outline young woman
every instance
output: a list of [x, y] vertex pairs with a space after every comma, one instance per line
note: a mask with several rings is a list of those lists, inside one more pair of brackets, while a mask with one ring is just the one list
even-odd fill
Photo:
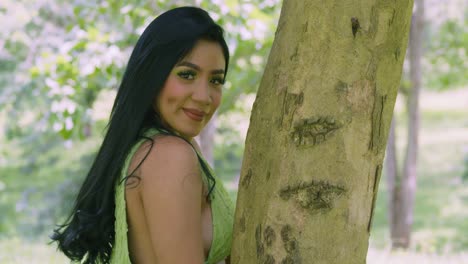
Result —
[[228, 263], [231, 244], [234, 206], [222, 184], [214, 175], [200, 154], [199, 149], [193, 138], [200, 133], [220, 104], [223, 84], [228, 70], [229, 55], [222, 28], [211, 19], [207, 12], [195, 7], [181, 7], [166, 12], [155, 19], [142, 34], [133, 51], [117, 94], [104, 140], [77, 197], [73, 211], [65, 224], [54, 231], [52, 239], [57, 242], [60, 250], [72, 260], [87, 263], [127, 263], [192, 264], [203, 263], [214, 264], [224, 260]]

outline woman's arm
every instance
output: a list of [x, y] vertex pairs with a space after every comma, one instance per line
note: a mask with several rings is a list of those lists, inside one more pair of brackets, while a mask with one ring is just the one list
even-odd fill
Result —
[[184, 264], [188, 263], [199, 264], [204, 263], [204, 257], [202, 239], [201, 207], [202, 201], [202, 180], [196, 154], [190, 145], [180, 138], [169, 136], [155, 138], [153, 147], [147, 158], [141, 166], [141, 198], [151, 238], [152, 246], [156, 258], [155, 263], [163, 263]]

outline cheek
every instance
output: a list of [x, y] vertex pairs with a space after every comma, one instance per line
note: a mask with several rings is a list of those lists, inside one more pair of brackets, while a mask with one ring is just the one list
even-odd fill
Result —
[[187, 89], [175, 81], [168, 80], [168, 81], [161, 92], [161, 94], [158, 101], [159, 101], [159, 106], [172, 106], [172, 105], [180, 103], [186, 96], [186, 91]]
[[171, 105], [177, 104], [178, 100], [177, 101], [177, 97], [172, 96], [168, 96], [164, 98], [164, 102], [162, 102], [166, 105], [173, 106]]
[[213, 111], [215, 111], [219, 106], [221, 102], [222, 96], [222, 92], [220, 91], [215, 91], [212, 97], [212, 101]]

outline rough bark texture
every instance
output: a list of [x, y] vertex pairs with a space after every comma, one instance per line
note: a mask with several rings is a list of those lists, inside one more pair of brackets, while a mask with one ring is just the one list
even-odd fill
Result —
[[414, 200], [417, 183], [417, 169], [418, 135], [420, 118], [419, 109], [419, 97], [421, 86], [421, 67], [422, 47], [424, 23], [424, 0], [416, 0], [415, 11], [412, 19], [409, 46], [408, 50], [409, 56], [411, 85], [407, 98], [408, 120], [408, 135], [405, 160], [403, 170], [401, 176], [396, 172], [395, 176], [394, 189], [393, 189], [390, 209], [392, 210], [392, 221], [391, 230], [392, 248], [408, 248], [410, 244], [411, 228], [413, 222]]
[[390, 123], [407, 45], [412, 6], [412, 1], [403, 0], [387, 1], [338, 1], [291, 1], [285, 0], [270, 57], [253, 107], [239, 186], [231, 263], [365, 263], [372, 215]]

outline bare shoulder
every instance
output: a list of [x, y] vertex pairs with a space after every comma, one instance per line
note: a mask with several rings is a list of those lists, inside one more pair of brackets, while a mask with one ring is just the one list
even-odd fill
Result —
[[[148, 156], [150, 160], [154, 161], [158, 163], [162, 161], [168, 164], [176, 164], [180, 167], [188, 166], [193, 165], [197, 165], [197, 155], [195, 151], [192, 146], [188, 142], [181, 138], [175, 136], [167, 135], [158, 135], [153, 138], [153, 145], [150, 152]], [[152, 167], [152, 162], [145, 165]]]
[[137, 152], [143, 152], [138, 154], [138, 157], [141, 157], [143, 153], [146, 153], [146, 157], [141, 165], [140, 171], [142, 183], [162, 180], [165, 181], [180, 181], [189, 179], [189, 182], [196, 183], [201, 180], [197, 154], [191, 145], [183, 139], [175, 136], [165, 135], [157, 135], [152, 138], [152, 142], [148, 141], [143, 144]]
[[159, 169], [157, 168], [161, 163], [166, 164], [172, 163], [175, 165], [184, 166], [184, 167], [197, 165], [198, 159], [195, 151], [191, 145], [183, 139], [175, 136], [167, 135], [156, 135], [142, 143], [136, 151], [130, 163], [128, 170], [128, 174], [129, 174], [135, 171], [135, 174], [141, 177], [144, 170], [148, 170]]
[[[148, 229], [140, 233], [149, 234], [153, 253], [148, 255], [157, 257], [158, 263], [202, 263], [203, 255], [203, 249], [201, 231], [202, 180], [196, 152], [188, 142], [175, 136], [157, 135], [140, 146], [135, 156], [140, 158], [143, 154], [147, 156], [139, 167], [138, 172], [140, 183], [138, 189], [127, 191], [128, 196], [134, 198], [135, 204], [141, 204], [141, 215]], [[180, 248], [184, 248], [184, 254], [180, 254]], [[157, 262], [152, 259], [147, 263]], [[148, 243], [140, 241], [140, 244]]]
[[179, 137], [170, 135], [157, 135], [152, 138], [155, 146], [158, 148], [157, 152], [164, 152], [180, 154], [191, 156], [196, 158], [196, 154], [192, 146], [185, 140]]

